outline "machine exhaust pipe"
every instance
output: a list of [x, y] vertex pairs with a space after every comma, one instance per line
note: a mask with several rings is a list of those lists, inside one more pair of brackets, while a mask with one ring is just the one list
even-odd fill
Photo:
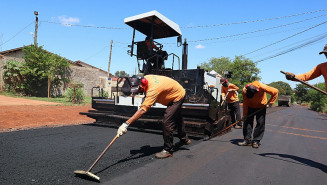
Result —
[[187, 69], [188, 57], [188, 44], [186, 39], [185, 39], [183, 44], [182, 57], [182, 69], [185, 70]]

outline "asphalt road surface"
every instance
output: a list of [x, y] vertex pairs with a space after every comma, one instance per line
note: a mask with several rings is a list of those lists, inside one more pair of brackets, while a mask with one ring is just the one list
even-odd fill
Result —
[[237, 146], [237, 142], [242, 140], [242, 130], [234, 130], [228, 134], [205, 141], [193, 139], [192, 144], [177, 151], [172, 158], [158, 160], [154, 158], [154, 154], [162, 149], [163, 140], [160, 133], [150, 132], [142, 132], [130, 130], [116, 141], [94, 168], [92, 172], [101, 177], [100, 183], [76, 177], [73, 173], [74, 170], [87, 170], [93, 162], [116, 134], [116, 129], [92, 124], [38, 129], [4, 133], [0, 133], [0, 184], [43, 184], [73, 184], [80, 185], [89, 184], [150, 185], [154, 184], [207, 185], [223, 184], [228, 185], [261, 185], [265, 184], [288, 185], [319, 185], [327, 184], [327, 116], [311, 111], [304, 107], [295, 105], [291, 107], [275, 107], [268, 110], [265, 135], [258, 150], [249, 146], [243, 147]]

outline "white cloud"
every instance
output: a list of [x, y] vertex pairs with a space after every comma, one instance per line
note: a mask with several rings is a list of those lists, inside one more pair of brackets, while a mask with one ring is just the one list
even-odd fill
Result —
[[200, 44], [199, 44], [194, 47], [197, 49], [202, 49], [206, 47]]
[[79, 18], [69, 17], [68, 18], [65, 16], [59, 16], [58, 18], [61, 24], [65, 25], [66, 26], [70, 26], [75, 23], [79, 23], [80, 22]]

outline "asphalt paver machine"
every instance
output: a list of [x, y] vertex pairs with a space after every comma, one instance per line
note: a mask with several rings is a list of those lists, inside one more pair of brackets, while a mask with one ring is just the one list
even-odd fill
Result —
[[[231, 124], [229, 113], [226, 107], [226, 103], [222, 104], [221, 97], [221, 92], [220, 77], [215, 73], [205, 71], [199, 68], [193, 69], [187, 69], [188, 44], [185, 40], [182, 44], [182, 34], [178, 25], [161, 14], [155, 11], [145, 13], [123, 19], [126, 24], [133, 28], [133, 37], [128, 54], [132, 57], [136, 57], [139, 72], [145, 75], [150, 74], [155, 74], [167, 76], [176, 80], [185, 88], [186, 92], [185, 100], [182, 106], [182, 113], [185, 124], [186, 130], [189, 135], [204, 137], [215, 137], [217, 133]], [[115, 95], [113, 99], [109, 99], [101, 95], [92, 97], [92, 110], [79, 113], [95, 119], [98, 122], [104, 123], [113, 126], [118, 126], [125, 121], [136, 112], [144, 100], [144, 95], [129, 96], [125, 96], [120, 92], [119, 83], [122, 83], [127, 77], [119, 77]], [[134, 123], [130, 127], [141, 130], [161, 130], [161, 123], [166, 106], [157, 103], [152, 106], [150, 110]], [[163, 51], [163, 45], [156, 41], [160, 39], [170, 38], [177, 37], [177, 47], [182, 47], [182, 68], [180, 68], [180, 58], [176, 54]], [[140, 32], [151, 44], [147, 44], [145, 40], [139, 41], [135, 41], [136, 31]], [[153, 49], [157, 46], [157, 50]]]

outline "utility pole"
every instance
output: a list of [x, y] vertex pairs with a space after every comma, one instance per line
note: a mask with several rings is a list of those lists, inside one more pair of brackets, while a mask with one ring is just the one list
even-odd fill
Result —
[[34, 44], [37, 48], [38, 45], [37, 42], [37, 38], [38, 24], [38, 11], [34, 11], [34, 15], [36, 16], [35, 23], [35, 27], [34, 40]]
[[111, 40], [110, 49], [109, 59], [108, 68], [108, 81], [109, 85], [108, 94], [109, 92], [108, 96], [111, 98], [112, 98], [111, 95], [111, 87], [112, 81], [110, 77], [110, 66], [111, 62], [112, 48], [113, 40]]
[[[0, 42], [0, 53], [2, 51], [3, 39], [3, 33], [1, 33]], [[0, 59], [1, 59], [1, 58], [0, 57]]]

